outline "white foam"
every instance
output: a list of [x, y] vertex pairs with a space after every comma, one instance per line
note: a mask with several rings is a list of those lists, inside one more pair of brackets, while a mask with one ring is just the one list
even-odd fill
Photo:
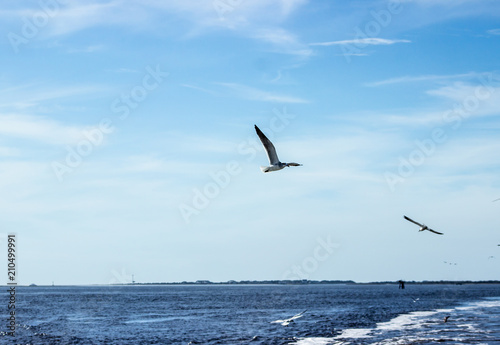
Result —
[[400, 315], [389, 321], [380, 323], [377, 324], [377, 330], [383, 330], [387, 331], [400, 330], [404, 328], [410, 329], [419, 328], [426, 322], [425, 319], [427, 317], [433, 315], [437, 313], [437, 311], [416, 311], [408, 314], [404, 314]]
[[334, 338], [315, 337], [313, 338], [305, 338], [299, 339], [297, 342], [291, 343], [288, 344], [299, 345], [331, 345], [340, 344], [343, 342], [334, 342]]
[[352, 328], [354, 329], [347, 329], [343, 330], [341, 334], [335, 337], [335, 339], [352, 338], [350, 339], [368, 338], [372, 337], [368, 334], [373, 331], [371, 330], [373, 329], [356, 329]]
[[466, 311], [467, 310], [471, 310], [479, 308], [491, 308], [500, 307], [500, 300], [493, 300], [489, 300], [476, 302], [471, 303], [468, 305], [460, 307], [457, 307], [456, 310]]

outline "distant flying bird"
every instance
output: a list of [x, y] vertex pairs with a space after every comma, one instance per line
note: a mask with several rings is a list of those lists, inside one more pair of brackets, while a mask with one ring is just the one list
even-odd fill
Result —
[[302, 317], [303, 315], [307, 310], [304, 311], [291, 317], [287, 319], [281, 320], [277, 320], [270, 322], [273, 323], [279, 323], [283, 326], [287, 326], [296, 319]]
[[302, 166], [302, 164], [294, 163], [284, 163], [280, 162], [278, 157], [274, 146], [271, 141], [267, 138], [259, 128], [255, 124], [255, 129], [266, 151], [270, 164], [270, 166], [265, 167], [261, 166], [262, 172], [267, 173], [267, 172], [280, 170], [286, 167], [293, 166]]
[[493, 200], [493, 202], [498, 201], [500, 200], [500, 198]]
[[450, 317], [451, 316], [445, 316], [444, 319], [445, 324], [446, 323]]
[[413, 220], [406, 216], [404, 216], [405, 219], [419, 226], [420, 226], [419, 232], [420, 231], [422, 231], [427, 230], [432, 232], [436, 234], [443, 235], [443, 233], [439, 232], [436, 231], [431, 229], [427, 226], [425, 224], [421, 224]]
[[416, 299], [412, 297], [411, 297], [414, 303], [418, 301], [420, 298], [416, 298]]

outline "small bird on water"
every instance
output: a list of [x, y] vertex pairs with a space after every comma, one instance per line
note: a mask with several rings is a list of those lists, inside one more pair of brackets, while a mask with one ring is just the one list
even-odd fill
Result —
[[281, 320], [277, 320], [270, 322], [273, 323], [279, 323], [283, 326], [287, 326], [296, 319], [302, 317], [303, 315], [307, 310], [304, 310], [304, 311], [291, 317], [287, 319]]

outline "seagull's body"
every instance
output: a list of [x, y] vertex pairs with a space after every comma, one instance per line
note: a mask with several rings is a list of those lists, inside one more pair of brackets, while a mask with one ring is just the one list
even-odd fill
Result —
[[266, 173], [268, 172], [280, 170], [286, 167], [293, 166], [300, 166], [303, 164], [293, 163], [286, 163], [280, 162], [278, 157], [274, 146], [271, 141], [267, 138], [259, 128], [255, 125], [255, 129], [266, 151], [270, 164], [270, 166], [265, 166], [267, 167], [261, 166], [262, 172]]
[[283, 326], [287, 326], [296, 319], [302, 317], [306, 310], [302, 312], [291, 317], [287, 319], [281, 320], [277, 320], [270, 322], [273, 323], [279, 323]]
[[406, 216], [404, 216], [405, 219], [419, 226], [420, 226], [419, 232], [420, 231], [422, 231], [427, 230], [436, 234], [443, 235], [443, 233], [439, 232], [436, 231], [431, 229], [427, 226], [425, 224], [421, 224], [413, 220]]

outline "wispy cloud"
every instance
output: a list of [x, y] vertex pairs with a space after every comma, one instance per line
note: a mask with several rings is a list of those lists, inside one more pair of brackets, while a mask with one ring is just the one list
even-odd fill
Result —
[[0, 147], [0, 156], [5, 157], [10, 157], [19, 156], [20, 154], [20, 150], [16, 148], [1, 146]]
[[288, 103], [309, 103], [309, 101], [298, 97], [289, 96], [270, 92], [266, 91], [244, 85], [233, 83], [215, 83], [216, 85], [220, 85], [232, 91], [235, 96], [245, 99], [250, 100], [269, 102]]
[[109, 90], [108, 86], [96, 85], [61, 85], [57, 86], [47, 85], [36, 83], [16, 86], [4, 89], [0, 94], [0, 109], [24, 109], [31, 108], [42, 105], [44, 102], [64, 99], [76, 96], [99, 94]]
[[383, 115], [379, 118], [389, 124], [393, 124], [409, 126], [413, 127], [418, 126], [440, 125], [449, 126], [459, 126], [464, 122], [470, 122], [481, 117], [496, 116], [500, 107], [500, 89], [499, 82], [484, 85], [478, 82], [474, 83], [456, 82], [445, 86], [428, 90], [425, 93], [440, 100], [440, 105], [431, 109], [424, 109], [404, 111], [389, 115]]
[[82, 138], [84, 127], [70, 126], [65, 125], [57, 121], [43, 117], [35, 116], [21, 115], [15, 114], [17, 115], [0, 115], [0, 134], [11, 137], [32, 140], [48, 144], [53, 144], [57, 145], [66, 144], [71, 144]]
[[192, 89], [206, 93], [213, 95], [219, 95], [219, 94], [212, 90], [207, 89], [205, 88], [190, 84], [181, 84], [181, 86], [187, 88]]
[[500, 35], [500, 27], [499, 29], [495, 29], [487, 30], [487, 33], [493, 35]]
[[68, 51], [68, 53], [92, 53], [104, 49], [104, 45], [92, 45], [88, 46], [79, 48], [70, 48]]
[[283, 29], [279, 28], [268, 28], [266, 29], [262, 29], [252, 32], [252, 37], [259, 40], [273, 44], [277, 48], [276, 52], [306, 57], [312, 56], [313, 52], [309, 47], [301, 42], [296, 36], [289, 32]]
[[322, 42], [310, 43], [309, 46], [321, 46], [344, 45], [354, 45], [358, 46], [375, 45], [391, 45], [397, 43], [410, 43], [411, 41], [403, 39], [394, 39], [372, 38], [361, 38], [363, 39], [342, 40], [336, 41]]
[[373, 87], [380, 86], [395, 84], [404, 83], [421, 82], [430, 81], [442, 81], [458, 79], [464, 79], [477, 78], [480, 73], [473, 72], [468, 73], [449, 75], [432, 75], [410, 76], [405, 76], [387, 79], [382, 80], [373, 82], [366, 83], [365, 86]]

